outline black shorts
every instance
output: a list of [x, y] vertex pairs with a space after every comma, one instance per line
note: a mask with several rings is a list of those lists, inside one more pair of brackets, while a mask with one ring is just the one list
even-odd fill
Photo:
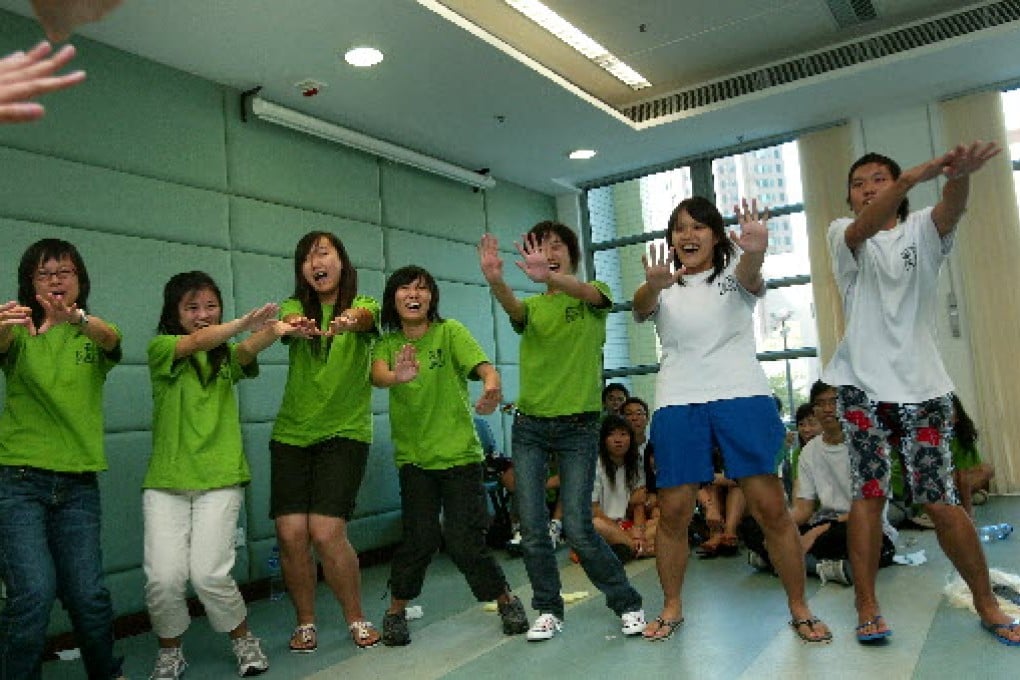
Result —
[[270, 518], [291, 514], [315, 514], [349, 520], [353, 512], [357, 495], [366, 469], [369, 447], [367, 443], [340, 437], [333, 437], [308, 446], [295, 446], [271, 440], [271, 483]]

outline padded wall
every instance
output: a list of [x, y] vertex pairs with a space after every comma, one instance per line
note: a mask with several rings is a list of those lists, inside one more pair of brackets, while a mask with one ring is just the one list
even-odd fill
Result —
[[[152, 406], [145, 352], [158, 318], [163, 283], [175, 272], [198, 268], [211, 274], [223, 290], [226, 318], [288, 295], [293, 285], [293, 245], [309, 230], [327, 229], [341, 235], [359, 272], [360, 292], [379, 298], [386, 274], [411, 262], [427, 267], [440, 281], [443, 315], [463, 320], [503, 372], [507, 400], [516, 398], [517, 338], [494, 305], [478, 269], [475, 245], [485, 229], [497, 234], [506, 253], [508, 278], [520, 293], [536, 290], [513, 265], [513, 239], [537, 221], [555, 217], [554, 198], [501, 182], [487, 193], [250, 118], [242, 123], [238, 92], [84, 39], [76, 39], [79, 55], [74, 66], [88, 70], [84, 86], [46, 97], [47, 116], [36, 124], [0, 126], [0, 300], [15, 298], [17, 262], [28, 243], [49, 235], [73, 241], [83, 255], [93, 282], [91, 312], [120, 326], [124, 334], [124, 361], [110, 374], [105, 393], [105, 429], [109, 471], [101, 476], [104, 517], [104, 560], [117, 614], [143, 610], [141, 486], [151, 449]], [[260, 355], [261, 376], [239, 385], [243, 436], [254, 479], [247, 491], [243, 521], [247, 541], [239, 550], [235, 574], [241, 582], [264, 577], [267, 554], [275, 540], [268, 512], [268, 440], [286, 376], [286, 352], [277, 345]], [[349, 535], [359, 551], [380, 547], [399, 540], [399, 501], [384, 391], [373, 394], [375, 442]], [[0, 55], [32, 45], [42, 37], [37, 25], [23, 18], [0, 11]], [[67, 630], [66, 617], [56, 609], [50, 631]], [[502, 421], [493, 416], [492, 428], [507, 441]]]

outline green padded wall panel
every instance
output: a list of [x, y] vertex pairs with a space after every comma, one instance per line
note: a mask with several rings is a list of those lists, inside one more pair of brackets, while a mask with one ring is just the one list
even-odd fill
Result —
[[498, 237], [502, 245], [512, 248], [512, 241], [517, 240], [538, 222], [556, 219], [556, 205], [553, 197], [533, 192], [513, 184], [501, 182], [495, 187], [485, 192], [485, 202], [487, 223], [486, 229]]
[[102, 501], [102, 545], [105, 569], [110, 572], [127, 570], [142, 565], [143, 546], [141, 541], [143, 524], [141, 499], [142, 485], [151, 453], [151, 434], [147, 432], [108, 433], [105, 440], [109, 469], [99, 477]]
[[[427, 269], [436, 277], [441, 275], [444, 279], [484, 285], [485, 281], [479, 268], [477, 250], [475, 244], [459, 243], [440, 238], [391, 229], [388, 233], [386, 241], [387, 271], [391, 272], [407, 265], [416, 264]], [[436, 267], [436, 263], [444, 263], [441, 273]]]
[[381, 164], [383, 209], [382, 223], [388, 226], [410, 230], [472, 244], [476, 243], [485, 229], [483, 192], [473, 190], [470, 186], [384, 160]]

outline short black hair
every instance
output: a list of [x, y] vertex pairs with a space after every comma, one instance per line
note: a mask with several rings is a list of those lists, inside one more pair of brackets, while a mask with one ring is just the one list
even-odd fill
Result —
[[828, 391], [835, 390], [837, 388], [818, 379], [812, 386], [810, 392], [809, 401], [812, 406], [814, 405], [817, 399], [822, 393]]
[[90, 291], [90, 279], [83, 259], [74, 245], [67, 241], [53, 238], [46, 238], [35, 242], [26, 249], [19, 264], [18, 273], [18, 302], [32, 309], [32, 321], [38, 327], [44, 322], [45, 312], [36, 298], [34, 279], [39, 266], [52, 259], [58, 261], [66, 257], [70, 259], [76, 271], [79, 293], [76, 301], [77, 307], [88, 312], [88, 298]]
[[603, 389], [601, 395], [602, 402], [605, 402], [607, 396], [614, 391], [622, 391], [626, 398], [630, 396], [629, 390], [627, 388], [624, 384], [617, 382], [613, 382], [606, 385]]
[[[898, 163], [892, 159], [884, 155], [872, 152], [868, 152], [852, 164], [848, 173], [847, 186], [847, 203], [850, 204], [850, 189], [852, 184], [854, 172], [862, 166], [870, 164], [878, 164], [887, 168], [894, 180], [899, 178], [902, 172]], [[897, 215], [900, 222], [905, 221], [909, 213], [909, 201], [907, 197], [904, 197], [897, 209]]]
[[631, 404], [637, 404], [641, 406], [644, 410], [646, 416], [650, 415], [650, 410], [648, 404], [644, 400], [639, 397], [633, 396], [629, 396], [623, 403], [620, 408], [621, 414], [625, 407]]
[[795, 423], [799, 424], [803, 421], [810, 417], [814, 417], [814, 410], [813, 403], [804, 403], [799, 405], [796, 411], [795, 418]]
[[571, 262], [572, 270], [577, 273], [580, 261], [580, 248], [578, 239], [576, 233], [569, 227], [559, 222], [546, 220], [538, 223], [529, 230], [528, 234], [535, 236], [540, 245], [545, 238], [551, 234], [558, 236], [567, 249]]

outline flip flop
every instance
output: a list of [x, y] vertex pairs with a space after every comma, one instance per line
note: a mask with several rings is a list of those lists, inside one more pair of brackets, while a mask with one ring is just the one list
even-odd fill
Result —
[[891, 629], [867, 633], [862, 630], [870, 626], [881, 626], [883, 619], [882, 615], [876, 615], [871, 619], [866, 621], [858, 625], [855, 629], [858, 642], [863, 644], [874, 643], [884, 640], [892, 636], [893, 632]]
[[1008, 646], [1020, 646], [1020, 641], [1011, 639], [1003, 632], [1013, 632], [1020, 629], [1020, 619], [1015, 619], [1010, 623], [987, 623], [983, 621], [980, 622], [983, 629], [987, 631], [995, 637], [997, 641]]
[[[655, 621], [656, 627], [650, 636], [647, 631], [642, 633], [643, 638], [652, 642], [664, 641], [670, 638], [677, 628], [685, 622], [683, 618], [672, 620], [663, 619], [662, 617], [656, 617]], [[664, 630], [666, 631], [664, 635], [659, 635]]]
[[[801, 640], [808, 643], [829, 643], [832, 639], [832, 633], [828, 630], [822, 637], [811, 637], [810, 633], [815, 632], [815, 626], [823, 621], [816, 617], [801, 619], [794, 619], [789, 621], [790, 625]], [[807, 626], [808, 630], [806, 634], [801, 628], [803, 626]]]
[[301, 624], [296, 627], [293, 632], [289, 642], [289, 648], [291, 652], [305, 654], [316, 652], [317, 646], [317, 634], [315, 624]]
[[348, 627], [351, 633], [353, 641], [359, 649], [366, 649], [374, 647], [382, 641], [382, 637], [371, 622], [364, 620], [353, 621]]

